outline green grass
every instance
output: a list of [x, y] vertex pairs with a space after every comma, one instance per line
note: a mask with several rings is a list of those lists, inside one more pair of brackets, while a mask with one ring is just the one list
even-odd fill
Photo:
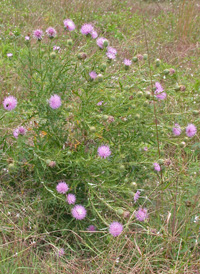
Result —
[[[8, 93], [15, 95], [26, 103], [26, 98], [31, 98], [25, 80], [26, 72], [21, 69], [28, 51], [24, 44], [24, 36], [39, 27], [44, 30], [50, 25], [55, 26], [59, 33], [63, 32], [62, 21], [66, 18], [71, 18], [76, 22], [78, 29], [85, 22], [92, 22], [96, 29], [112, 42], [118, 51], [119, 59], [149, 53], [150, 67], [147, 62], [136, 64], [125, 74], [123, 69], [118, 65], [111, 69], [108, 79], [115, 73], [119, 73], [119, 82], [114, 86], [103, 83], [98, 90], [92, 89], [95, 103], [101, 91], [102, 99], [109, 102], [104, 114], [114, 116], [117, 125], [104, 126], [105, 121], [99, 124], [99, 119], [104, 119], [91, 105], [92, 115], [87, 110], [90, 103], [90, 97], [83, 97], [86, 103], [80, 108], [79, 100], [72, 93], [70, 107], [83, 127], [78, 129], [75, 135], [71, 134], [70, 141], [74, 147], [78, 139], [81, 143], [77, 150], [68, 155], [57, 153], [56, 145], [48, 146], [44, 137], [35, 151], [39, 157], [33, 158], [27, 163], [20, 163], [21, 144], [15, 145], [11, 136], [11, 129], [29, 115], [27, 108], [21, 116], [15, 117], [10, 113], [0, 117], [1, 121], [0, 150], [1, 157], [0, 164], [0, 203], [1, 207], [0, 218], [0, 273], [7, 273], [122, 273], [198, 273], [200, 268], [199, 235], [199, 152], [200, 148], [199, 133], [192, 139], [184, 137], [172, 138], [171, 129], [175, 122], [186, 125], [192, 121], [200, 130], [199, 107], [200, 80], [199, 30], [198, 1], [118, 1], [114, 0], [90, 1], [49, 1], [6, 0], [1, 2], [0, 35], [1, 102]], [[59, 179], [62, 173], [69, 177], [78, 194], [80, 187], [79, 181], [96, 184], [97, 177], [102, 185], [85, 187], [81, 185], [80, 199], [89, 207], [89, 222], [95, 222], [99, 232], [89, 234], [86, 230], [88, 220], [77, 225], [66, 212], [65, 202], [59, 200], [52, 190], [52, 182]], [[144, 98], [129, 99], [134, 92], [151, 90], [150, 68], [153, 82], [160, 78], [165, 85], [168, 96], [165, 104], [161, 102], [156, 104], [160, 152], [158, 157], [153, 105], [143, 109]], [[113, 150], [118, 141], [114, 160], [108, 165], [90, 157], [84, 157], [85, 149], [82, 143], [88, 141], [88, 150], [92, 147], [93, 141], [98, 142], [102, 137], [105, 141], [113, 138]], [[138, 188], [144, 190], [141, 200], [150, 213], [149, 222], [139, 223], [134, 218], [133, 195]], [[120, 220], [125, 225], [124, 234], [116, 239], [107, 234], [107, 225], [114, 219]], [[152, 161], [159, 158], [164, 162], [164, 170], [162, 179], [151, 170]], [[61, 170], [48, 170], [44, 161], [55, 156]], [[91, 45], [85, 45], [77, 34], [72, 52], [76, 53], [77, 46], [85, 46], [84, 51], [89, 51]], [[85, 135], [84, 121], [89, 123], [87, 129], [95, 125], [96, 133], [90, 138]], [[172, 76], [164, 76], [163, 71], [172, 67], [176, 69], [176, 74]], [[142, 129], [139, 137], [135, 136], [132, 143], [132, 128]], [[130, 214], [130, 219], [117, 214], [119, 207]], [[76, 80], [75, 89], [81, 88], [81, 71]], [[124, 125], [122, 113], [126, 113], [132, 118]], [[62, 77], [68, 84], [67, 90], [71, 91], [72, 79]], [[65, 36], [60, 36], [59, 45], [64, 48], [66, 41]], [[175, 91], [176, 85], [185, 85], [186, 91]], [[61, 258], [56, 255], [63, 246], [66, 254]], [[147, 145], [151, 155], [146, 156], [141, 151]], [[161, 67], [155, 68], [155, 58], [161, 59]], [[12, 166], [13, 160], [21, 164], [16, 171]], [[11, 62], [6, 55], [10, 52], [15, 53]], [[138, 105], [140, 113], [139, 124], [137, 126], [137, 109]], [[24, 150], [28, 158], [33, 152]], [[66, 87], [58, 83], [58, 90]], [[130, 159], [127, 155], [130, 151], [134, 157]], [[130, 187], [132, 182], [136, 182], [137, 186]], [[98, 175], [107, 168], [106, 174]], [[35, 115], [36, 121], [40, 121], [40, 117]], [[85, 121], [80, 120], [83, 112]], [[87, 192], [88, 202], [84, 201]], [[8, 134], [8, 141], [3, 140]], [[152, 133], [156, 139], [153, 143]], [[41, 83], [38, 75], [36, 80]], [[75, 156], [80, 155], [80, 160]], [[125, 105], [121, 106], [121, 100]]]

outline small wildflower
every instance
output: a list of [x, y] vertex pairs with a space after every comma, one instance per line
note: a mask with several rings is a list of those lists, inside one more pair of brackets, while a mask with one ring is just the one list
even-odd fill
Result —
[[46, 32], [48, 37], [50, 38], [54, 38], [55, 37], [57, 33], [55, 29], [52, 27], [48, 27], [50, 28], [47, 28]]
[[139, 54], [138, 53], [137, 57], [139, 61], [142, 61], [143, 59], [143, 55]]
[[123, 225], [118, 222], [112, 222], [109, 227], [109, 232], [112, 236], [116, 237], [122, 233], [123, 229]]
[[188, 137], [192, 137], [196, 134], [197, 130], [195, 125], [193, 124], [188, 124], [188, 126], [186, 128], [186, 134]]
[[87, 231], [94, 232], [96, 231], [96, 227], [94, 225], [90, 225], [87, 229]]
[[81, 32], [83, 35], [87, 35], [92, 33], [94, 30], [93, 26], [90, 24], [84, 24], [81, 28]]
[[109, 46], [108, 48], [107, 46], [107, 52], [109, 52], [115, 55], [117, 54], [117, 50], [114, 48]]
[[101, 106], [102, 105], [104, 101], [99, 101], [97, 104], [97, 106]]
[[25, 135], [26, 133], [26, 129], [22, 126], [18, 128], [13, 131], [13, 134], [15, 138], [18, 138], [19, 135]]
[[69, 204], [75, 204], [76, 200], [76, 196], [73, 194], [68, 194], [66, 198], [66, 200], [68, 203]]
[[111, 154], [111, 152], [109, 146], [103, 146], [105, 145], [101, 146], [98, 148], [98, 154], [100, 157], [105, 159], [106, 158], [110, 156]]
[[115, 120], [113, 116], [109, 116], [107, 121], [109, 122], [107, 123], [111, 123], [115, 121], [113, 120]]
[[56, 162], [54, 161], [50, 161], [48, 165], [48, 166], [52, 168], [56, 166]]
[[53, 48], [53, 52], [54, 51], [60, 52], [60, 47], [58, 46], [54, 46]]
[[30, 36], [25, 36], [25, 41], [29, 41], [30, 40]]
[[93, 30], [91, 33], [91, 37], [94, 39], [96, 39], [98, 37], [98, 33], [97, 32]]
[[161, 172], [161, 168], [159, 164], [155, 162], [153, 165], [154, 165], [154, 169], [159, 172], [160, 170]]
[[62, 22], [64, 23], [64, 27], [66, 30], [73, 31], [76, 27], [74, 23], [71, 19], [66, 19]]
[[144, 151], [148, 151], [148, 148], [146, 147], [144, 147]]
[[35, 38], [39, 41], [43, 40], [42, 39], [43, 33], [43, 31], [39, 29], [35, 30], [33, 32], [34, 39]]
[[8, 53], [7, 56], [8, 58], [9, 56], [9, 58], [13, 56], [13, 54], [12, 53]]
[[105, 44], [106, 41], [108, 44], [108, 40], [106, 38], [102, 37], [101, 37], [97, 39], [96, 42], [98, 46], [102, 49], [104, 48]]
[[93, 78], [93, 80], [97, 77], [97, 73], [95, 71], [91, 71], [89, 74], [92, 80]]
[[134, 196], [134, 202], [137, 203], [135, 202], [139, 199], [140, 195], [141, 192], [137, 190], [137, 191]]
[[156, 89], [154, 93], [156, 97], [160, 100], [164, 100], [166, 98], [166, 94], [167, 93], [163, 92], [164, 91], [160, 83], [158, 82], [156, 82], [155, 85]]
[[181, 134], [181, 130], [180, 125], [176, 123], [174, 128], [172, 129], [173, 133], [175, 136], [179, 136]]
[[68, 185], [63, 181], [61, 183], [60, 181], [56, 187], [57, 192], [61, 194], [65, 194], [69, 189]]
[[115, 54], [111, 52], [107, 52], [106, 54], [109, 60], [113, 60], [116, 59], [116, 55]]
[[146, 220], [145, 219], [149, 218], [148, 217], [147, 210], [146, 208], [139, 208], [139, 210], [135, 212], [135, 216], [137, 220], [142, 222]]
[[71, 211], [72, 215], [75, 219], [81, 220], [85, 218], [87, 213], [87, 212], [84, 206], [80, 205], [75, 205], [72, 209]]
[[56, 254], [60, 257], [64, 256], [65, 252], [63, 248], [61, 248], [58, 250], [58, 254]]
[[12, 96], [9, 96], [5, 98], [3, 102], [3, 105], [6, 110], [10, 111], [14, 109], [15, 109], [15, 108], [17, 105], [17, 100], [16, 98]]
[[175, 69], [174, 68], [170, 68], [169, 70], [169, 74], [172, 75], [175, 73]]
[[62, 103], [61, 104], [61, 100], [60, 96], [59, 96], [55, 94], [54, 96], [53, 94], [49, 100], [49, 104], [52, 109], [56, 109], [60, 107]]
[[125, 66], [128, 67], [132, 64], [132, 61], [129, 59], [124, 59], [124, 61], [123, 61]]

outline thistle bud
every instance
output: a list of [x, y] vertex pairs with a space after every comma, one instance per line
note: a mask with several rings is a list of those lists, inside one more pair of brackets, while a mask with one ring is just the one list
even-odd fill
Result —
[[155, 61], [156, 67], [159, 67], [161, 63], [160, 59], [156, 59]]
[[50, 55], [51, 58], [54, 59], [56, 58], [56, 53], [55, 52], [51, 52]]
[[73, 40], [72, 39], [68, 39], [67, 41], [67, 45], [70, 46], [74, 45], [73, 44]]
[[77, 57], [79, 58], [77, 59], [83, 60], [87, 58], [87, 54], [84, 52], [80, 52]]

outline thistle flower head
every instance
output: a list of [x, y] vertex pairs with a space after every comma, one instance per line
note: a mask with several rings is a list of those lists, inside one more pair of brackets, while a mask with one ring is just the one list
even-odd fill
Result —
[[90, 33], [92, 38], [95, 39], [98, 37], [98, 33], [94, 30]]
[[92, 80], [93, 78], [93, 80], [97, 77], [97, 73], [95, 71], [91, 71], [89, 74]]
[[57, 33], [55, 29], [52, 27], [48, 27], [50, 28], [47, 28], [46, 32], [48, 37], [50, 38], [54, 38], [55, 37]]
[[188, 126], [186, 128], [186, 134], [188, 137], [192, 137], [196, 134], [197, 130], [196, 126], [193, 124], [188, 124]]
[[102, 37], [101, 37], [97, 39], [96, 42], [98, 46], [102, 49], [104, 48], [106, 41], [108, 44], [108, 40], [106, 38]]
[[39, 41], [43, 40], [42, 39], [43, 33], [43, 31], [39, 29], [37, 29], [33, 31], [33, 34], [34, 38], [38, 40]]
[[108, 46], [107, 48], [107, 52], [109, 52], [116, 55], [117, 54], [117, 50], [115, 48]]
[[17, 105], [17, 100], [16, 98], [12, 96], [9, 96], [5, 98], [3, 102], [4, 109], [5, 109], [9, 111], [14, 110]]
[[113, 60], [116, 59], [116, 55], [115, 54], [111, 52], [107, 52], [106, 54], [109, 60]]
[[179, 124], [175, 124], [175, 126], [172, 130], [174, 135], [177, 136], [179, 136], [181, 133], [181, 129]]
[[57, 192], [63, 194], [65, 194], [69, 189], [68, 185], [63, 181], [61, 182], [59, 182], [56, 187]]
[[96, 227], [94, 225], [90, 225], [87, 229], [87, 231], [94, 232], [96, 231]]
[[153, 164], [154, 166], [155, 171], [158, 171], [158, 173], [161, 169], [160, 165], [156, 162]]
[[75, 205], [72, 209], [71, 211], [72, 215], [75, 219], [81, 220], [85, 218], [87, 213], [87, 212], [84, 206], [80, 205]]
[[60, 107], [62, 103], [61, 104], [61, 100], [60, 96], [59, 96], [55, 94], [51, 96], [49, 100], [49, 104], [52, 109], [56, 109]]
[[100, 146], [98, 149], [98, 154], [100, 157], [105, 159], [106, 158], [110, 156], [111, 154], [111, 152], [109, 146], [108, 146], [102, 145], [104, 146]]
[[164, 100], [166, 97], [166, 93], [162, 91], [164, 91], [164, 90], [159, 82], [156, 82], [155, 85], [156, 89], [154, 93], [156, 97], [160, 100]]
[[109, 227], [109, 232], [112, 236], [116, 237], [122, 233], [123, 229], [123, 225], [118, 222], [112, 222]]
[[81, 32], [83, 35], [87, 35], [92, 33], [94, 30], [93, 26], [90, 24], [84, 24], [81, 28]]
[[139, 192], [138, 189], [134, 196], [134, 202], [136, 202], [139, 198], [140, 194], [140, 190]]
[[68, 203], [69, 204], [75, 204], [76, 200], [76, 196], [73, 194], [68, 194], [66, 198], [66, 200]]
[[148, 216], [147, 209], [145, 208], [139, 208], [139, 210], [135, 212], [135, 216], [138, 221], [145, 221], [146, 218], [147, 220]]
[[130, 66], [132, 63], [133, 62], [129, 59], [124, 59], [124, 61], [123, 61], [125, 66]]
[[74, 23], [71, 19], [66, 19], [62, 22], [64, 23], [64, 27], [66, 30], [73, 31], [76, 27]]

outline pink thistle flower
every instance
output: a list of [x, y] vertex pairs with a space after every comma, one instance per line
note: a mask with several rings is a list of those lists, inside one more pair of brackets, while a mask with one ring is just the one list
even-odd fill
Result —
[[65, 255], [65, 252], [63, 248], [62, 248], [58, 250], [58, 256], [61, 257]]
[[169, 74], [172, 75], [175, 73], [175, 69], [174, 68], [170, 68], [169, 70]]
[[117, 50], [114, 48], [109, 46], [108, 48], [107, 46], [107, 52], [109, 52], [116, 55], [117, 54]]
[[61, 183], [60, 181], [56, 187], [57, 192], [61, 194], [65, 194], [69, 189], [68, 185], [63, 181]]
[[52, 27], [48, 27], [50, 28], [47, 28], [46, 32], [48, 37], [50, 38], [54, 38], [55, 37], [57, 33], [55, 29]]
[[17, 140], [19, 133], [19, 132], [18, 128], [13, 131], [13, 135]]
[[38, 40], [39, 41], [43, 40], [42, 39], [43, 33], [43, 31], [39, 29], [35, 30], [34, 29], [33, 34], [34, 38]]
[[87, 231], [94, 232], [96, 231], [96, 227], [94, 225], [90, 225], [87, 229]]
[[92, 33], [94, 30], [93, 26], [90, 24], [84, 24], [81, 28], [81, 32], [83, 35], [87, 35]]
[[94, 39], [96, 39], [98, 37], [98, 33], [97, 32], [93, 30], [91, 33], [91, 37]]
[[25, 41], [29, 41], [30, 40], [30, 36], [25, 36]]
[[15, 108], [17, 105], [17, 100], [16, 98], [12, 96], [9, 96], [5, 98], [3, 102], [3, 105], [6, 110], [10, 111], [14, 109], [15, 109]]
[[179, 124], [175, 124], [175, 126], [172, 130], [174, 135], [177, 136], [179, 136], [181, 133], [181, 129]]
[[71, 212], [73, 217], [79, 220], [81, 220], [85, 218], [87, 213], [87, 212], [84, 206], [80, 205], [76, 205], [72, 208]]
[[76, 196], [73, 194], [68, 194], [66, 200], [68, 203], [69, 204], [75, 204], [76, 200]]
[[155, 162], [153, 165], [154, 165], [154, 169], [159, 172], [160, 170], [161, 172], [161, 168], [159, 164]]
[[106, 38], [102, 37], [101, 37], [97, 39], [96, 42], [98, 46], [102, 49], [104, 48], [105, 43], [108, 43], [108, 40]]
[[61, 100], [60, 96], [59, 96], [55, 94], [51, 96], [49, 100], [49, 104], [52, 109], [56, 109], [60, 107], [62, 103], [61, 104]]
[[111, 154], [111, 152], [109, 146], [103, 146], [105, 145], [101, 146], [98, 148], [98, 154], [100, 157], [105, 159], [106, 158], [110, 156]]
[[53, 48], [53, 52], [54, 51], [60, 52], [60, 47], [58, 46], [54, 46]]
[[109, 60], [113, 60], [116, 59], [116, 55], [110, 52], [107, 52], [106, 54]]
[[93, 80], [97, 77], [97, 73], [95, 71], [91, 71], [89, 74], [92, 80], [93, 78]]
[[25, 135], [26, 133], [26, 129], [22, 126], [18, 128], [13, 131], [13, 136], [17, 139], [19, 135]]
[[123, 225], [118, 222], [112, 222], [109, 227], [109, 232], [112, 236], [116, 237], [122, 233], [123, 229]]
[[22, 126], [20, 126], [19, 129], [19, 134], [21, 135], [25, 135], [26, 133], [26, 129]]
[[196, 126], [193, 124], [188, 124], [188, 126], [186, 128], [186, 134], [188, 137], [192, 137], [196, 134], [197, 130]]
[[8, 53], [7, 56], [8, 58], [9, 56], [9, 58], [13, 56], [13, 54], [12, 53]]
[[123, 61], [125, 66], [130, 66], [132, 63], [133, 62], [129, 59], [124, 59], [124, 61]]
[[137, 220], [142, 222], [145, 221], [146, 218], [147, 220], [148, 216], [147, 209], [145, 208], [139, 208], [139, 210], [135, 212], [135, 216]]
[[156, 82], [155, 85], [156, 89], [154, 93], [159, 100], [163, 100], [166, 98], [166, 94], [167, 93], [163, 92], [164, 91], [160, 83], [158, 82]]
[[66, 30], [73, 31], [76, 27], [74, 23], [71, 19], [66, 19], [62, 22], [64, 23], [64, 27]]
[[99, 101], [97, 104], [97, 106], [101, 106], [102, 105], [104, 101]]
[[141, 192], [137, 190], [137, 191], [134, 196], [134, 202], [137, 203], [135, 202], [139, 199], [140, 195]]

